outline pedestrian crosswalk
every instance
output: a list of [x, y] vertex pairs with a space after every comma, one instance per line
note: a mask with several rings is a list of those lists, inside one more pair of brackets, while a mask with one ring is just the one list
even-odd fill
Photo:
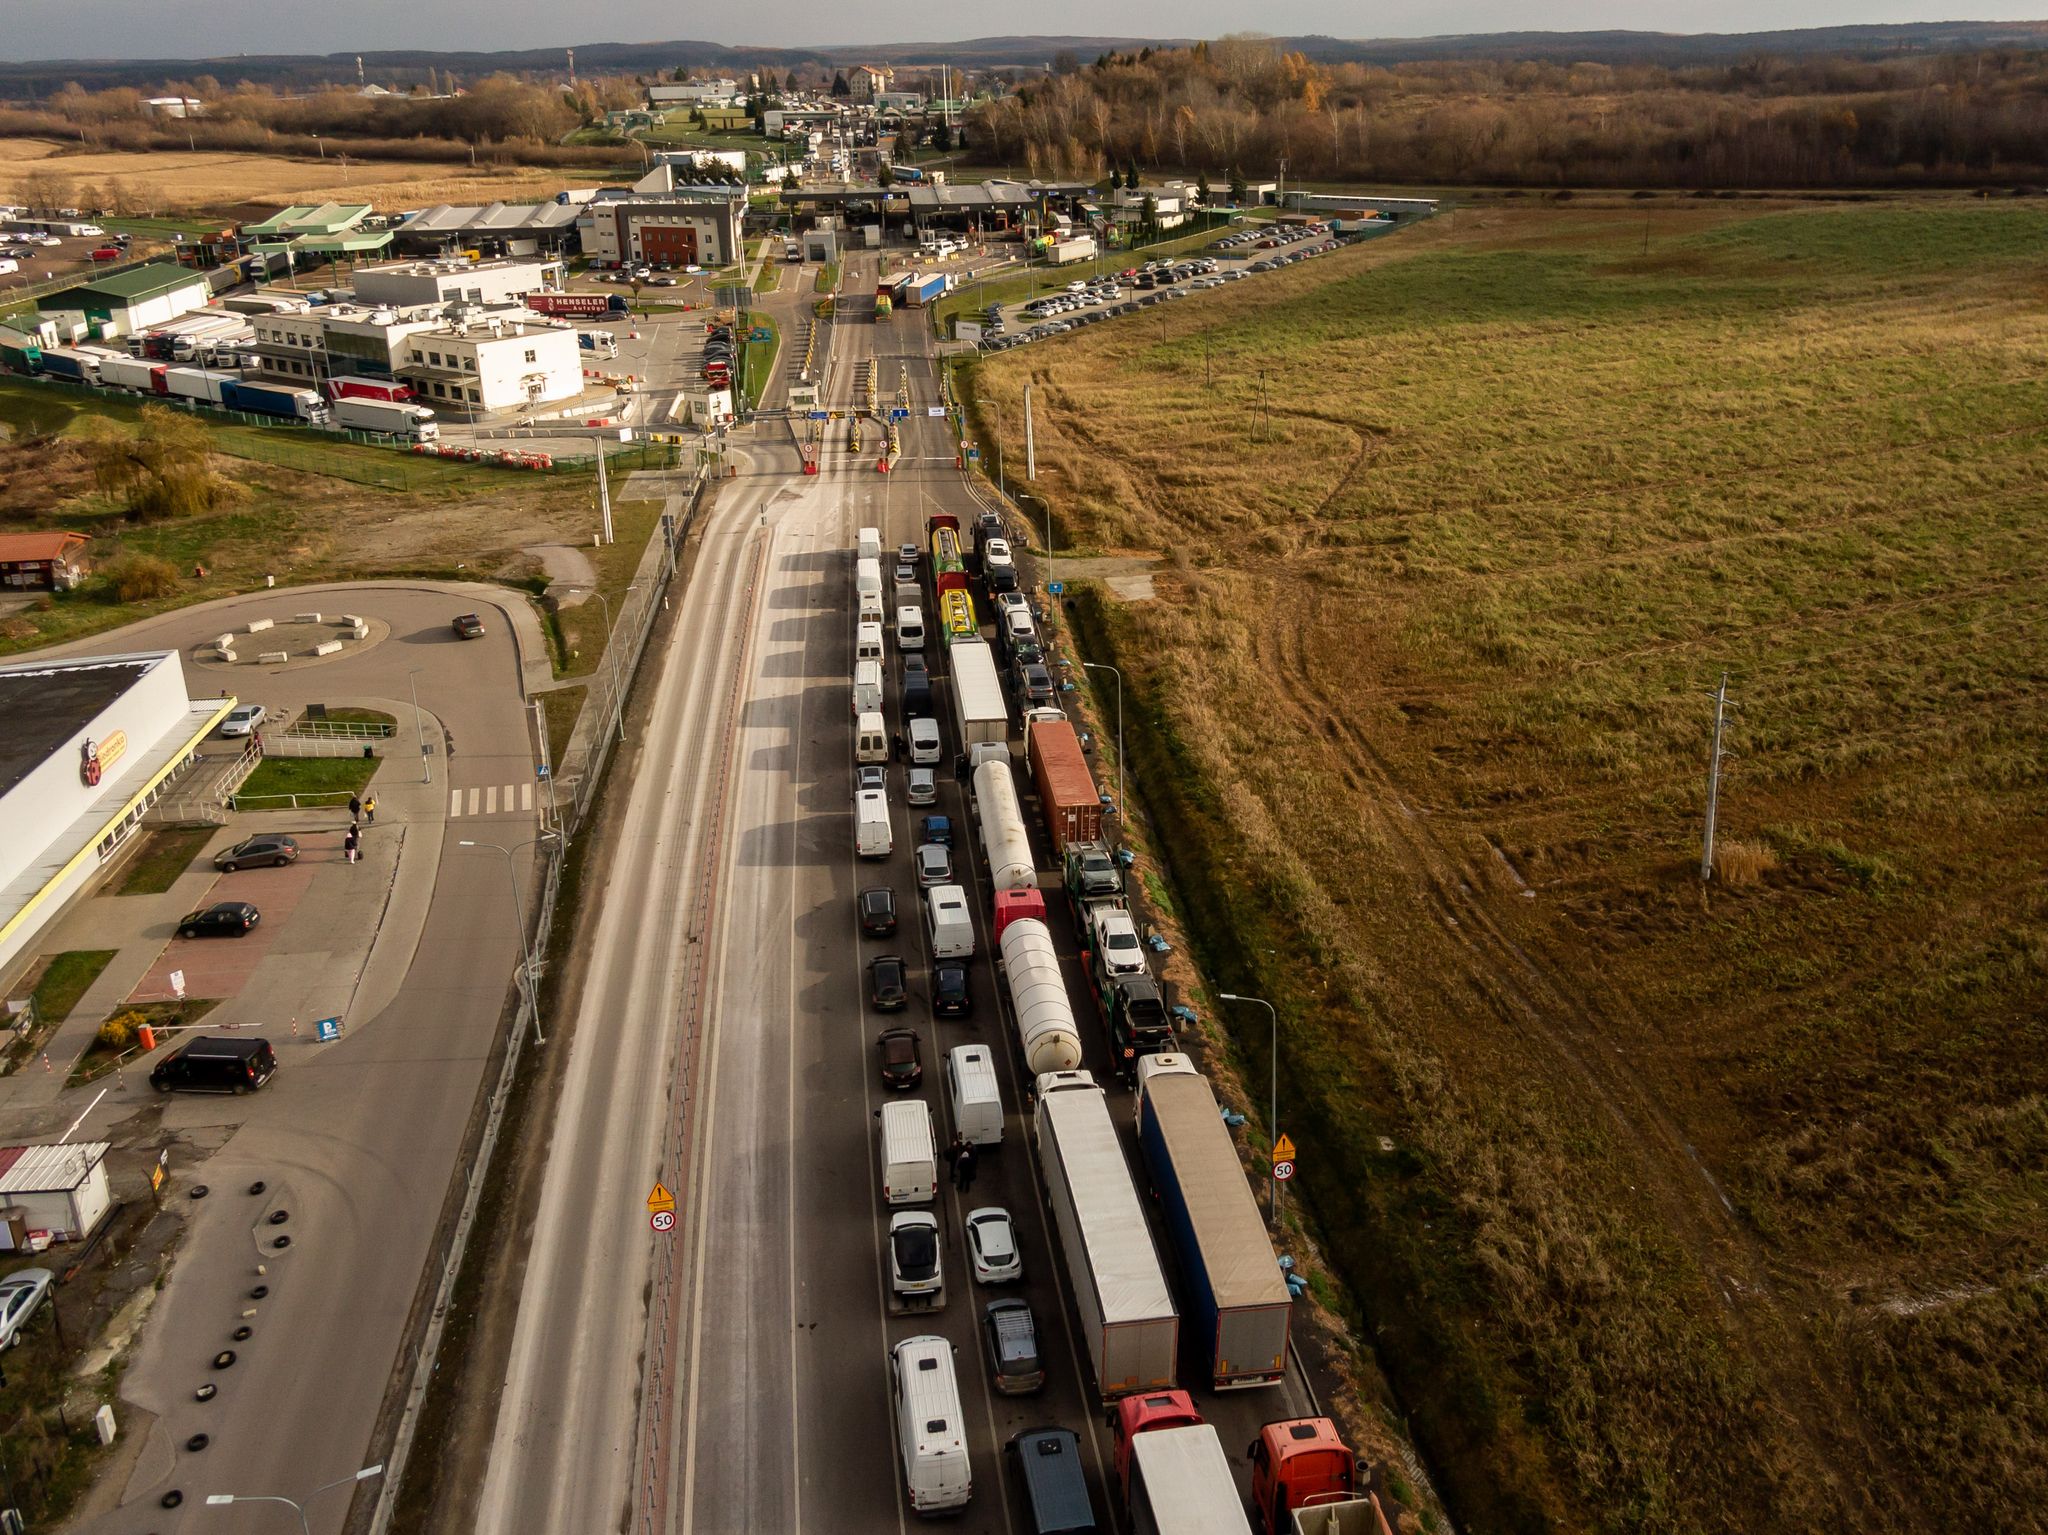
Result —
[[451, 818], [471, 817], [504, 814], [531, 814], [534, 810], [534, 785], [532, 780], [514, 784], [456, 787], [452, 789], [449, 814]]

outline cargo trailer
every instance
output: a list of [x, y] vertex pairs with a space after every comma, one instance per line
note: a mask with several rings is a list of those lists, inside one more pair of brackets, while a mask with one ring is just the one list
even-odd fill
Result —
[[1100, 841], [1103, 835], [1101, 798], [1073, 725], [1066, 720], [1033, 720], [1027, 728], [1027, 749], [1044, 816], [1056, 850], [1063, 853], [1071, 844]]
[[1008, 707], [995, 664], [986, 642], [977, 639], [957, 641], [949, 650], [948, 659], [952, 672], [952, 693], [961, 749], [968, 750], [978, 743], [1007, 743], [1009, 723]]

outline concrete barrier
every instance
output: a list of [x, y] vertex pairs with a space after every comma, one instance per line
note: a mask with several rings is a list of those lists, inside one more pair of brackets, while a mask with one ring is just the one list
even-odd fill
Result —
[[293, 622], [304, 624], [319, 624], [323, 622], [323, 615], [317, 611], [309, 613], [301, 613], [294, 616]]
[[259, 619], [248, 622], [247, 633], [254, 634], [270, 630], [274, 627], [274, 620], [268, 619]]
[[236, 642], [237, 637], [231, 633], [224, 633], [217, 636], [213, 643], [217, 649], [231, 649]]
[[358, 619], [351, 629], [349, 637], [357, 641], [367, 640], [370, 632], [368, 624]]
[[334, 620], [339, 627], [346, 629], [366, 627], [365, 622], [359, 615], [341, 614]]
[[316, 656], [325, 656], [337, 653], [344, 649], [344, 642], [340, 640], [330, 640], [315, 646], [312, 653]]
[[217, 659], [232, 663], [237, 659], [235, 652], [230, 646], [215, 645], [212, 649], [213, 656]]
[[259, 662], [263, 664], [280, 664], [290, 661], [290, 656], [288, 652], [267, 652], [259, 654]]

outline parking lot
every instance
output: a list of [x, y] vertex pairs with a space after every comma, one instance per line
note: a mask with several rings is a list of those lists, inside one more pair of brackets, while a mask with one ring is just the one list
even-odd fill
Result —
[[[0, 264], [15, 262], [15, 270], [0, 272], [0, 294], [16, 289], [68, 278], [85, 280], [97, 271], [129, 260], [129, 237], [110, 233], [78, 237], [53, 237], [0, 230]], [[94, 260], [94, 252], [113, 251], [119, 254]]]

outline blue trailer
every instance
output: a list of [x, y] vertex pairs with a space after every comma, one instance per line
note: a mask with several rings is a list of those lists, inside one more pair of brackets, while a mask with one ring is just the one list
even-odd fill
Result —
[[46, 376], [95, 385], [98, 381], [98, 365], [96, 359], [87, 354], [66, 348], [52, 348], [41, 351], [41, 367]]
[[1142, 1157], [1178, 1262], [1187, 1337], [1200, 1349], [1213, 1389], [1279, 1384], [1285, 1377], [1292, 1297], [1213, 1091], [1186, 1055], [1168, 1052], [1141, 1057], [1138, 1063], [1138, 1137]]
[[244, 381], [225, 381], [222, 385], [222, 403], [226, 408], [290, 419], [310, 421], [325, 415], [325, 408], [318, 395], [310, 390], [279, 384], [255, 383]]
[[935, 301], [948, 290], [948, 277], [942, 273], [921, 274], [912, 275], [904, 291], [905, 302], [912, 307], [927, 305]]

